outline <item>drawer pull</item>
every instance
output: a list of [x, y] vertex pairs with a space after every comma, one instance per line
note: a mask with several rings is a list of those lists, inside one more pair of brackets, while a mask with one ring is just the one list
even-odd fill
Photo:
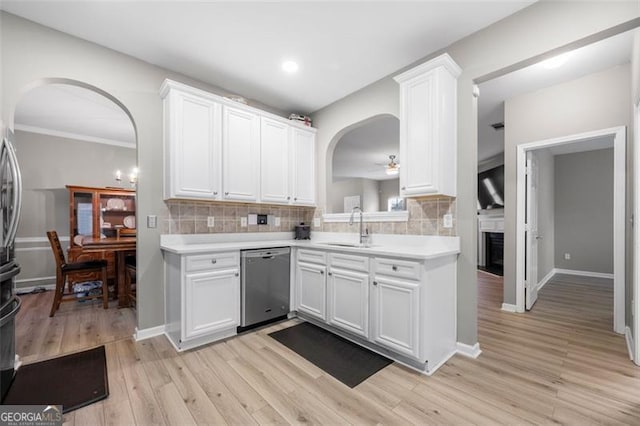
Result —
[[321, 272], [319, 273], [323, 275], [324, 273], [324, 271], [323, 270], [318, 271]]
[[225, 192], [224, 195], [227, 196], [229, 195], [229, 192]]
[[376, 286], [378, 285], [378, 282], [377, 281], [373, 281], [373, 285]]
[[214, 191], [213, 193], [214, 195], [218, 195], [218, 191]]
[[332, 272], [328, 272], [328, 275], [331, 276], [332, 276]]
[[234, 275], [237, 277], [239, 277], [239, 273], [236, 272]]
[[212, 264], [216, 264], [217, 262], [217, 260], [216, 259], [212, 259], [211, 262]]
[[393, 271], [397, 271], [398, 269], [399, 268], [395, 265], [393, 265], [392, 268]]

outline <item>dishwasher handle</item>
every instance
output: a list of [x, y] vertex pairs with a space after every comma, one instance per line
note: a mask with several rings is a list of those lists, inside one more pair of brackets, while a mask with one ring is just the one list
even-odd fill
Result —
[[273, 248], [265, 249], [249, 250], [245, 250], [241, 251], [241, 258], [261, 258], [267, 260], [274, 258], [277, 256], [289, 256], [290, 252], [290, 248], [285, 247], [283, 248]]

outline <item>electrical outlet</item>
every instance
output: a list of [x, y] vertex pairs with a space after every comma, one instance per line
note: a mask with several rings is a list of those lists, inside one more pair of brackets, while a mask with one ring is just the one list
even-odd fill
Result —
[[241, 227], [247, 227], [247, 223], [248, 223], [247, 217], [241, 217]]
[[215, 225], [215, 217], [211, 216], [208, 216], [207, 219], [207, 227], [214, 227]]
[[147, 218], [147, 227], [150, 228], [156, 228], [157, 226], [157, 216], [155, 215], [148, 215]]
[[570, 253], [565, 253], [564, 255], [564, 259], [566, 260], [570, 260], [571, 258], [571, 257]]
[[319, 218], [314, 218], [313, 221], [314, 227], [319, 228], [321, 225], [321, 219]]
[[453, 226], [453, 218], [452, 214], [445, 214], [443, 217], [443, 224], [444, 228], [452, 228]]
[[279, 217], [275, 217], [275, 225], [276, 227], [280, 227], [281, 225], [281, 218]]

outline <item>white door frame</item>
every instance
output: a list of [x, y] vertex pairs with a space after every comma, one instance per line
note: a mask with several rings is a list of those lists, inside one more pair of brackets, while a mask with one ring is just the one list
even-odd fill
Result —
[[[640, 293], [640, 227], [638, 222], [640, 219], [640, 100], [634, 106], [634, 167], [634, 193], [633, 222], [633, 246], [634, 250], [633, 269], [633, 274], [632, 311], [633, 332], [632, 341], [630, 346], [631, 354], [635, 363], [640, 366], [640, 304], [638, 300]], [[628, 341], [631, 336], [631, 330], [625, 329]]]
[[516, 173], [516, 285], [516, 312], [524, 312], [525, 302], [525, 279], [524, 275], [525, 253], [525, 243], [524, 239], [525, 221], [525, 160], [527, 151], [569, 144], [583, 140], [596, 138], [610, 135], [614, 137], [614, 241], [613, 245], [614, 273], [614, 331], [621, 334], [625, 333], [625, 232], [626, 166], [626, 126], [616, 127], [523, 144], [517, 146]]

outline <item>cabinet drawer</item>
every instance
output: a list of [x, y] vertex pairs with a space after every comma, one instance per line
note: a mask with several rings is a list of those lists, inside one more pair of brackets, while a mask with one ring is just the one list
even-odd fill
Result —
[[390, 277], [403, 278], [415, 280], [420, 280], [422, 267], [421, 263], [417, 262], [383, 258], [375, 258], [374, 261], [375, 274], [385, 275]]
[[215, 253], [200, 255], [186, 256], [186, 271], [189, 272], [210, 270], [234, 267], [239, 268], [239, 252], [224, 252], [220, 253]]
[[298, 252], [298, 261], [319, 264], [325, 265], [327, 260], [326, 253], [322, 251], [299, 249]]
[[369, 258], [362, 256], [353, 255], [334, 253], [329, 253], [330, 266], [332, 267], [341, 268], [345, 269], [358, 271], [369, 272]]

